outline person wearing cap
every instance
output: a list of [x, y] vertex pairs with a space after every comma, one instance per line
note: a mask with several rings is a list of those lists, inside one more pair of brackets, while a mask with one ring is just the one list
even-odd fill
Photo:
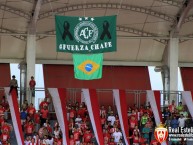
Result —
[[16, 78], [15, 75], [13, 75], [9, 85], [10, 86], [10, 90], [9, 93], [11, 93], [14, 88], [16, 91], [17, 97], [18, 95], [18, 89], [17, 91], [18, 85], [17, 80], [14, 78]]
[[33, 76], [31, 76], [31, 79], [29, 83], [30, 88], [32, 97], [35, 97], [35, 89], [36, 81], [35, 81]]

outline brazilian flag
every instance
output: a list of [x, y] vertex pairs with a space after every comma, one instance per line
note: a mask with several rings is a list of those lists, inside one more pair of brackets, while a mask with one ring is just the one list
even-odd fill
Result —
[[73, 54], [74, 69], [75, 77], [76, 79], [85, 80], [99, 79], [102, 78], [102, 67], [103, 59], [103, 55], [102, 53], [100, 54], [94, 54], [90, 55], [82, 54]]

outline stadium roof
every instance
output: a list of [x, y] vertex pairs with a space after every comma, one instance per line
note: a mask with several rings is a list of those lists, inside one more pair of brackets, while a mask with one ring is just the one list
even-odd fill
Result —
[[104, 58], [105, 64], [124, 65], [161, 65], [165, 51], [166, 51], [168, 42], [170, 37], [179, 38], [179, 63], [182, 65], [191, 64], [193, 60], [193, 0], [0, 0], [0, 62], [18, 63], [25, 59], [27, 44], [27, 36], [29, 32], [36, 33], [37, 38], [36, 57], [36, 63], [68, 64], [72, 64], [72, 56], [68, 53], [56, 52], [55, 29], [55, 20], [54, 18], [55, 14], [69, 16], [86, 16], [90, 17], [99, 16], [117, 15], [117, 52], [105, 53]]

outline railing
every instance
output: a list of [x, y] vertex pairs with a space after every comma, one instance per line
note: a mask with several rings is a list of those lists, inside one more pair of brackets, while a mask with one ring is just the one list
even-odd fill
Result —
[[[24, 93], [25, 95], [23, 99], [20, 99], [21, 93], [21, 91], [19, 87], [18, 90], [18, 95], [19, 93], [18, 101], [21, 107], [22, 103], [21, 100], [24, 101], [26, 98], [28, 101], [28, 103], [33, 103], [37, 106], [35, 103], [40, 103], [42, 99], [42, 98], [47, 97], [49, 98], [47, 99], [51, 99], [50, 95], [47, 89], [47, 88], [36, 87], [35, 90], [35, 97], [32, 97], [32, 93], [30, 89], [31, 88], [23, 89], [22, 91], [26, 92]], [[177, 97], [176, 101], [178, 106], [178, 103], [182, 101], [182, 91], [172, 91], [168, 92], [160, 90], [161, 98], [161, 107], [163, 108], [168, 106], [163, 102], [167, 101], [163, 99], [166, 98], [163, 96], [173, 96]], [[81, 88], [66, 88], [68, 95], [66, 96], [68, 96], [66, 101], [71, 103], [75, 103], [77, 100], [77, 99], [81, 93]], [[126, 89], [126, 94], [132, 94], [136, 97], [134, 97], [135, 101], [134, 101], [137, 106], [139, 107], [141, 103], [141, 96], [145, 94], [146, 94], [146, 90], [130, 90]], [[96, 89], [96, 90], [98, 93], [103, 92], [112, 92], [112, 89]], [[4, 90], [1, 86], [0, 89], [0, 91], [2, 91]], [[53, 110], [53, 106], [51, 105], [50, 109]], [[37, 107], [35, 108], [39, 109]], [[41, 95], [43, 96], [38, 96]], [[37, 100], [34, 99], [36, 98]]]

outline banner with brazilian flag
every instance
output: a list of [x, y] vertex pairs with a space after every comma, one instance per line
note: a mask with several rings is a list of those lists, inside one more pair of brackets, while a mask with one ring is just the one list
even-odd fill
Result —
[[88, 54], [109, 52], [116, 51], [117, 46], [116, 39], [116, 16], [91, 17], [80, 17], [60, 16], [56, 15], [55, 17], [56, 35], [56, 51], [59, 52], [79, 53], [80, 54]]
[[94, 54], [90, 55], [82, 54], [73, 54], [74, 69], [75, 77], [76, 79], [85, 80], [99, 79], [102, 78], [102, 70], [103, 58], [103, 54]]

